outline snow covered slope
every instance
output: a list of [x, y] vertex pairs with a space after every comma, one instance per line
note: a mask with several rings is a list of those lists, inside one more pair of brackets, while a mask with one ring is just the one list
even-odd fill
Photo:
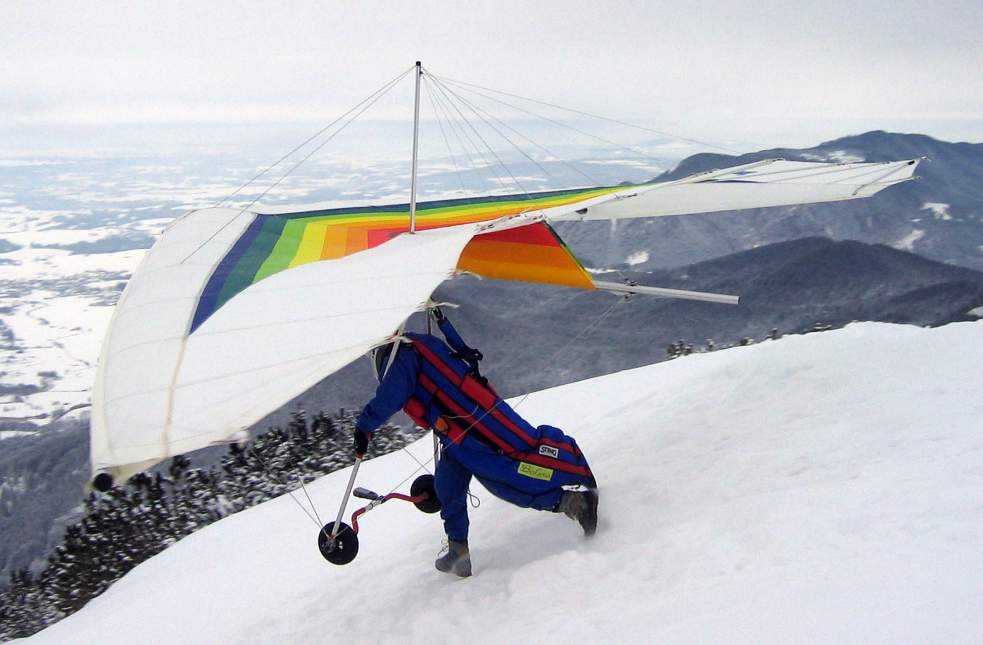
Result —
[[[315, 527], [287, 496], [215, 523], [137, 568], [89, 606], [32, 639], [38, 642], [631, 642], [972, 641], [983, 635], [983, 321], [931, 329], [870, 323], [659, 364], [536, 393], [518, 408], [533, 422], [553, 422], [577, 436], [601, 483], [601, 522], [598, 536], [585, 542], [574, 523], [560, 516], [509, 507], [476, 487], [482, 505], [471, 513], [475, 577], [461, 581], [434, 572], [431, 563], [442, 538], [439, 521], [395, 501], [363, 517], [360, 556], [345, 568], [324, 563], [315, 547]], [[360, 484], [384, 492], [417, 468], [410, 456], [401, 452], [365, 464]], [[343, 470], [309, 487], [322, 519], [334, 512], [349, 473]], [[428, 456], [429, 437], [412, 447], [418, 458]]]

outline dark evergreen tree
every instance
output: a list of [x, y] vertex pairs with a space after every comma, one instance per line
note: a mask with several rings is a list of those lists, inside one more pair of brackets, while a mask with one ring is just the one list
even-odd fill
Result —
[[[195, 531], [224, 517], [291, 491], [323, 475], [354, 463], [352, 436], [356, 413], [341, 409], [334, 417], [318, 411], [309, 421], [306, 411], [294, 412], [285, 428], [271, 428], [248, 443], [230, 445], [218, 468], [193, 468], [190, 458], [175, 456], [164, 468], [135, 475], [129, 481], [103, 494], [91, 493], [85, 500], [82, 520], [66, 528], [65, 535], [37, 577], [25, 570], [12, 573], [9, 586], [0, 593], [0, 641], [29, 635], [74, 612], [136, 566]], [[424, 434], [420, 429], [405, 430], [388, 424], [376, 435], [367, 457], [372, 458], [401, 448]]]

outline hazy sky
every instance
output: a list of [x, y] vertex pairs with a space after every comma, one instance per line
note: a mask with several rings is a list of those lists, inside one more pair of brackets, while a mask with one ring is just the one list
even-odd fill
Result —
[[[94, 2], [5, 0], [0, 7], [0, 119], [5, 127], [42, 132], [48, 127], [185, 122], [325, 122], [419, 58], [437, 73], [716, 141], [746, 140], [799, 145], [873, 128], [925, 132], [946, 139], [983, 140], [983, 1], [805, 2], [445, 2]], [[380, 105], [374, 116], [403, 117], [410, 88], [407, 82], [397, 99]]]

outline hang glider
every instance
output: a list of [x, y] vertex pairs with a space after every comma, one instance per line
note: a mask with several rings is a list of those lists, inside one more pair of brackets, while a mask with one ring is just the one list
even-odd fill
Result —
[[129, 282], [119, 302], [102, 349], [93, 395], [91, 458], [94, 472], [108, 472], [118, 481], [174, 455], [230, 440], [273, 410], [382, 343], [413, 313], [424, 308], [436, 286], [460, 272], [581, 289], [602, 289], [701, 299], [714, 295], [596, 282], [552, 229], [550, 222], [665, 216], [861, 198], [911, 178], [918, 161], [837, 164], [767, 160], [669, 182], [427, 202], [415, 205], [415, 233], [410, 233], [410, 205], [371, 206], [279, 214], [213, 208], [194, 211], [173, 224], [155, 244]]

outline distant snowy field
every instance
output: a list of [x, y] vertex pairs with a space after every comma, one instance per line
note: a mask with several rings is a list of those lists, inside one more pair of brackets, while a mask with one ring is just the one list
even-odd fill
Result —
[[[600, 533], [588, 542], [565, 517], [513, 508], [474, 486], [482, 505], [472, 511], [475, 576], [462, 582], [431, 569], [442, 535], [439, 521], [396, 501], [363, 517], [359, 558], [343, 568], [324, 563], [315, 547], [316, 528], [286, 496], [213, 524], [138, 567], [86, 608], [33, 638], [32, 642], [180, 642], [184, 643], [437, 642], [743, 642], [978, 642], [983, 630], [983, 402], [983, 321], [930, 329], [873, 323], [685, 358], [538, 392], [518, 409], [534, 423], [554, 423], [574, 434], [589, 457], [601, 486]], [[418, 468], [412, 456], [400, 451], [365, 464], [358, 484], [386, 492]], [[322, 519], [332, 515], [350, 473], [341, 470], [308, 487]], [[417, 459], [429, 458], [428, 437], [410, 448]]]
[[[118, 295], [150, 245], [171, 220], [190, 209], [214, 204], [280, 155], [271, 153], [249, 156], [239, 150], [238, 156], [190, 155], [183, 157], [0, 157], [0, 431], [41, 425], [73, 407], [86, 405], [102, 338]], [[260, 202], [267, 212], [344, 204], [395, 203], [408, 200], [409, 162], [387, 158], [355, 163], [353, 153], [317, 156]], [[668, 155], [665, 163], [590, 150], [569, 149], [569, 158], [584, 156], [592, 161], [576, 164], [601, 183], [648, 180], [692, 150], [681, 146], [653, 152]], [[423, 199], [503, 191], [487, 168], [459, 175], [450, 160], [434, 157], [423, 160], [420, 195]], [[514, 159], [506, 159], [528, 191], [580, 185], [585, 180], [555, 160], [539, 160], [554, 176], [546, 179], [533, 177], [540, 170]], [[269, 180], [239, 194], [237, 205], [246, 206], [269, 185]], [[520, 192], [513, 185], [503, 192]]]

